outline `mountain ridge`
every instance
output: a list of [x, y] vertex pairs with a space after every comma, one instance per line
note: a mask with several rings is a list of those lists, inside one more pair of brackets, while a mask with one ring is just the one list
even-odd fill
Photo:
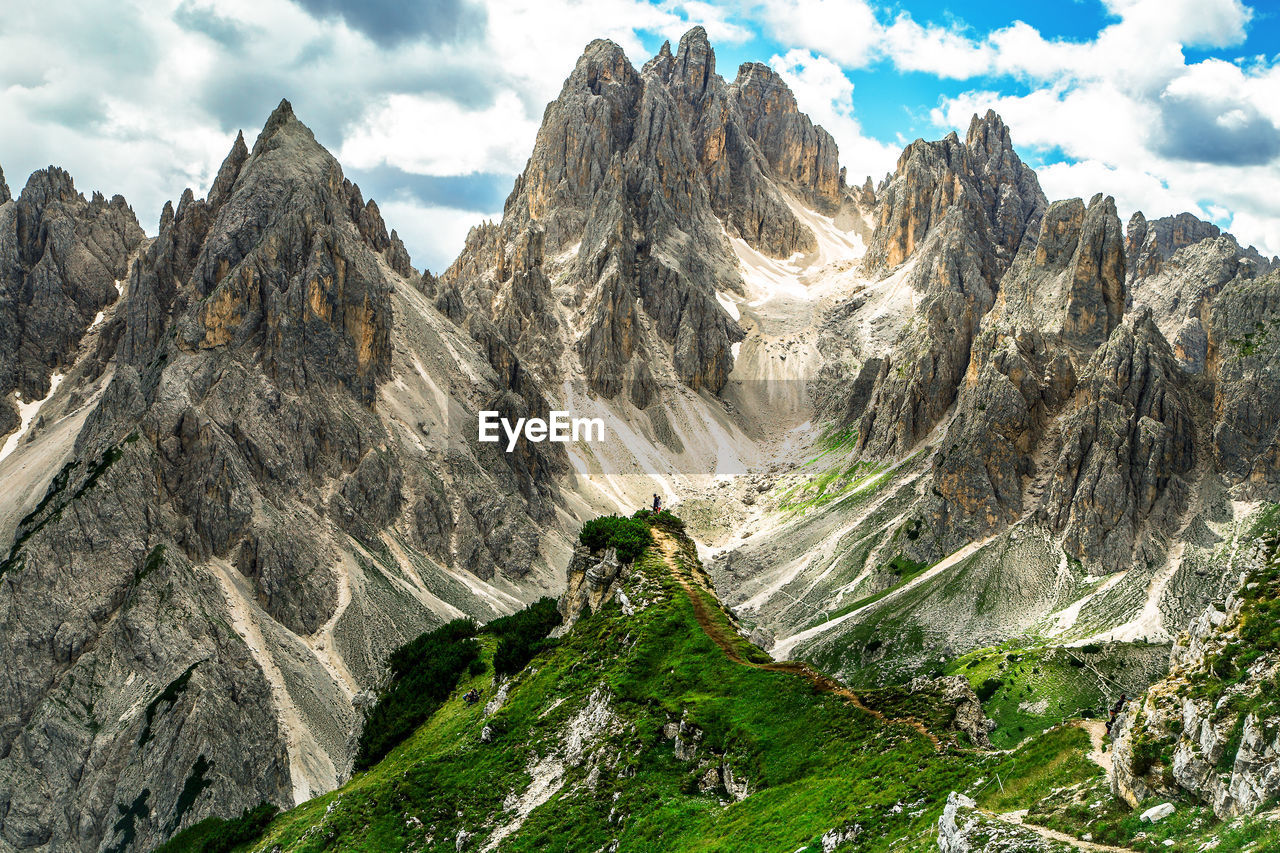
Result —
[[[0, 427], [10, 438], [0, 473], [14, 487], [0, 505], [7, 548], [0, 573], [0, 650], [8, 687], [0, 707], [0, 850], [144, 849], [211, 814], [230, 816], [266, 801], [286, 808], [338, 787], [349, 775], [356, 733], [393, 647], [451, 618], [493, 619], [560, 587], [578, 523], [599, 513], [647, 505], [654, 488], [677, 500], [735, 623], [759, 643], [865, 688], [957, 676], [944, 669], [999, 643], [1024, 643], [1036, 654], [1098, 640], [1132, 690], [1175, 632], [1234, 581], [1214, 570], [1217, 548], [1278, 485], [1275, 263], [1194, 217], [1120, 220], [1110, 196], [1049, 202], [997, 114], [975, 115], [965, 136], [912, 142], [881, 185], [847, 186], [832, 137], [804, 116], [781, 76], [756, 63], [722, 79], [705, 32], [697, 27], [636, 69], [615, 43], [592, 41], [552, 103], [499, 222], [477, 226], [448, 270], [418, 275], [398, 235], [283, 100], [251, 146], [238, 134], [203, 200], [187, 189], [147, 241], [122, 198], [82, 198], [61, 170], [39, 172], [15, 201], [0, 193], [0, 311], [33, 311], [46, 291], [67, 308], [20, 363], [25, 339], [0, 341], [7, 375], [22, 373], [22, 412], [0, 405]], [[558, 406], [605, 417], [620, 440], [596, 449], [521, 442], [512, 455], [470, 439], [478, 410], [537, 417]], [[1115, 688], [1092, 684], [1089, 703]]]

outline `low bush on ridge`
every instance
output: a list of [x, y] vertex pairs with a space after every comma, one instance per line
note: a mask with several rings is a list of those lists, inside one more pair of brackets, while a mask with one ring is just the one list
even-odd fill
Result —
[[619, 559], [625, 562], [632, 562], [653, 542], [648, 522], [642, 519], [621, 517], [615, 515], [599, 516], [585, 523], [579, 535], [579, 541], [593, 551], [600, 551], [612, 546], [616, 549]]
[[463, 676], [480, 657], [480, 645], [474, 638], [478, 630], [471, 619], [457, 619], [421, 635], [397, 649], [389, 658], [390, 681], [368, 713], [360, 738], [354, 769], [361, 770], [371, 767], [424, 723], [449, 696]]
[[483, 632], [496, 636], [498, 641], [494, 659], [494, 671], [500, 675], [510, 675], [520, 671], [542, 650], [551, 646], [555, 641], [548, 639], [548, 634], [563, 621], [557, 607], [557, 600], [544, 596], [520, 612], [493, 620], [484, 627]]

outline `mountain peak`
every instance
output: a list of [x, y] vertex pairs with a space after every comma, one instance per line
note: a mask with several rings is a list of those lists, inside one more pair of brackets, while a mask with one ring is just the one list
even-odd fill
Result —
[[677, 74], [691, 90], [702, 91], [715, 74], [715, 53], [708, 40], [704, 29], [699, 26], [688, 31], [680, 40], [677, 56]]
[[1009, 129], [1000, 116], [993, 110], [989, 109], [983, 116], [973, 114], [966, 136], [966, 145], [971, 148], [980, 146], [988, 151], [993, 151], [998, 147], [1002, 149], [1012, 149], [1012, 144]]
[[222, 164], [209, 192], [208, 199], [211, 205], [219, 207], [229, 194], [240, 171], [249, 154], [244, 138], [243, 131], [239, 131], [230, 151]]
[[31, 174], [21, 195], [21, 199], [41, 210], [48, 204], [54, 201], [71, 201], [78, 195], [71, 175], [60, 167], [50, 165], [46, 168], [36, 171]]
[[269, 128], [275, 123], [283, 123], [291, 119], [296, 119], [291, 103], [286, 97], [282, 99], [270, 116], [264, 128], [264, 131]]
[[11, 195], [3, 174], [3, 170], [0, 168], [0, 204], [3, 204], [11, 199]]
[[685, 33], [681, 38], [679, 44], [679, 52], [682, 53], [688, 49], [703, 49], [710, 50], [712, 49], [705, 29], [699, 25], [692, 28]]
[[620, 46], [609, 39], [596, 39], [588, 44], [562, 88], [560, 99], [564, 98], [571, 92], [586, 88], [596, 95], [603, 94], [603, 85], [620, 83], [627, 86], [633, 85], [638, 75]]
[[290, 135], [301, 133], [314, 144], [314, 137], [309, 128], [297, 118], [290, 102], [286, 99], [282, 99], [265, 123], [255, 143], [253, 153], [256, 155], [277, 146], [272, 144], [276, 137], [283, 133]]

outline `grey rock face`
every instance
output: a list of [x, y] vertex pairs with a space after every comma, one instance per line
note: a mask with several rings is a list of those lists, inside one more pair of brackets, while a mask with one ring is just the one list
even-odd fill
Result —
[[[1280, 792], [1280, 738], [1276, 734], [1277, 717], [1274, 703], [1266, 700], [1280, 665], [1273, 649], [1254, 649], [1240, 629], [1259, 614], [1245, 598], [1261, 586], [1274, 587], [1266, 573], [1255, 573], [1280, 559], [1274, 533], [1232, 550], [1224, 569], [1239, 572], [1243, 588], [1229, 595], [1222, 611], [1210, 605], [1178, 638], [1171, 653], [1169, 674], [1127, 705], [1114, 730], [1112, 793], [1133, 805], [1150, 796], [1188, 793], [1211, 806], [1221, 820], [1252, 814]], [[1217, 699], [1203, 689], [1223, 679], [1214, 662], [1242, 651], [1253, 652], [1244, 671], [1219, 686]], [[1140, 742], [1168, 757], [1168, 766], [1137, 759]], [[1274, 588], [1265, 589], [1264, 600], [1274, 594]]]
[[[771, 177], [771, 161], [767, 161], [761, 142], [749, 122], [752, 117], [758, 122], [774, 121], [776, 112], [791, 110], [785, 117], [778, 115], [777, 120], [786, 123], [793, 120], [807, 127], [810, 136], [816, 132], [806, 117], [800, 115], [784, 83], [774, 99], [777, 103], [744, 103], [737, 82], [731, 87], [715, 72], [715, 55], [702, 28], [696, 26], [681, 39], [677, 55], [672, 56], [668, 44], [645, 65], [643, 73], [656, 75], [670, 90], [691, 137], [692, 146], [703, 174], [713, 209], [729, 231], [768, 255], [786, 257], [797, 251], [809, 251], [815, 247], [814, 237], [790, 210]], [[807, 197], [810, 186], [801, 182], [795, 189]], [[771, 150], [778, 151], [779, 139]]]
[[1072, 410], [1063, 423], [1063, 443], [1040, 513], [1053, 529], [1062, 533], [1064, 550], [1079, 559], [1090, 559], [1113, 571], [1130, 564], [1143, 522], [1152, 517], [1166, 530], [1185, 506], [1186, 484], [1182, 478], [1193, 468], [1195, 427], [1183, 375], [1148, 312], [1120, 328], [1094, 355], [1081, 377], [1072, 402]]
[[622, 583], [630, 574], [630, 566], [619, 561], [615, 551], [611, 548], [605, 551], [603, 555], [594, 555], [584, 546], [579, 546], [575, 551], [567, 571], [567, 589], [558, 601], [558, 608], [564, 620], [562, 630], [566, 630], [583, 617], [596, 611], [620, 592]]
[[1280, 479], [1280, 438], [1278, 434], [1280, 389], [1280, 274], [1273, 272], [1259, 279], [1238, 280], [1223, 290], [1213, 304], [1209, 324], [1207, 371], [1216, 378], [1213, 408], [1217, 419], [1213, 434], [1215, 460], [1231, 481], [1242, 485], [1244, 494], [1257, 498], [1273, 499]]
[[731, 345], [745, 334], [716, 302], [717, 291], [741, 292], [742, 284], [726, 231], [765, 253], [781, 257], [815, 248], [814, 237], [787, 205], [787, 191], [836, 211], [841, 203], [833, 142], [798, 112], [790, 92], [773, 75], [750, 69], [731, 87], [715, 72], [715, 55], [700, 27], [688, 32], [673, 55], [669, 43], [638, 72], [613, 42], [593, 41], [547, 110], [531, 157], [506, 204], [502, 223], [475, 228], [460, 259], [430, 287], [442, 312], [469, 327], [481, 316], [538, 382], [558, 382], [557, 354], [571, 350], [577, 355], [592, 390], [610, 398], [623, 394], [643, 408], [658, 390], [649, 366], [669, 360], [674, 376], [691, 388], [720, 392], [732, 367]]
[[748, 132], [768, 161], [776, 178], [791, 187], [814, 208], [832, 215], [840, 207], [843, 183], [835, 140], [822, 128], [814, 125], [799, 109], [794, 96], [783, 80], [766, 65], [759, 63], [746, 63], [741, 66], [732, 88], [734, 97], [745, 119]]
[[1131, 217], [1126, 229], [1127, 275], [1131, 281], [1154, 274], [1180, 249], [1201, 241], [1218, 237], [1222, 231], [1215, 225], [1203, 221], [1187, 212], [1148, 221], [1139, 210]]
[[[407, 268], [374, 203], [365, 201], [285, 102], [274, 112], [251, 150], [238, 138], [205, 200], [188, 193], [162, 216], [159, 235], [134, 261], [126, 302], [113, 311], [121, 332], [105, 389], [76, 438], [70, 462], [43, 497], [34, 495], [0, 566], [0, 790], [12, 792], [0, 812], [0, 849], [145, 850], [208, 814], [232, 815], [266, 800], [285, 806], [336, 785], [348, 771], [360, 693], [376, 682], [387, 650], [459, 610], [485, 618], [501, 611], [473, 590], [486, 578], [514, 585], [538, 559], [541, 532], [531, 520], [555, 511], [537, 469], [516, 454], [473, 452], [449, 433], [474, 424], [474, 409], [501, 397], [505, 388], [479, 352], [395, 270]], [[403, 378], [395, 395], [383, 390], [394, 370]]]
[[89, 201], [76, 191], [70, 174], [53, 167], [33, 173], [19, 197], [11, 201], [7, 185], [0, 193], [0, 436], [19, 425], [12, 394], [17, 390], [26, 402], [42, 399], [48, 392], [50, 376], [69, 367], [81, 339], [97, 314], [118, 298], [115, 282], [126, 278], [129, 256], [145, 237], [125, 199], [117, 195], [109, 201], [96, 192]]
[[1219, 293], [1232, 281], [1256, 278], [1263, 273], [1265, 265], [1261, 265], [1228, 234], [1217, 237], [1210, 237], [1178, 250], [1159, 264], [1156, 272], [1136, 280], [1131, 297], [1133, 306], [1150, 308], [1157, 323], [1173, 347], [1180, 364], [1187, 373], [1202, 374], [1207, 370], [1208, 335], [1213, 303]]
[[990, 281], [995, 281], [1013, 259], [1029, 223], [1038, 218], [1047, 204], [1034, 172], [1022, 162], [1013, 149], [1010, 131], [993, 111], [982, 117], [974, 116], [963, 144], [954, 133], [937, 142], [915, 141], [905, 149], [888, 184], [875, 194], [881, 203], [879, 221], [865, 261], [870, 269], [894, 268], [912, 256], [955, 209], [973, 230], [979, 257], [975, 259]]
[[1095, 197], [1087, 209], [1080, 199], [1055, 202], [1045, 212], [1034, 240], [1028, 238], [1001, 283], [998, 304], [984, 319], [982, 332], [975, 339], [955, 418], [933, 463], [933, 493], [941, 500], [932, 512], [944, 551], [950, 551], [1011, 524], [1027, 510], [1026, 480], [1037, 475], [1033, 458], [1075, 387], [1077, 370], [1119, 323], [1124, 301], [1123, 252], [1113, 200]]
[[971, 345], [982, 318], [994, 304], [996, 287], [1029, 229], [1033, 235], [1046, 204], [1034, 174], [1014, 153], [1007, 128], [993, 112], [982, 118], [975, 116], [964, 144], [953, 134], [938, 142], [916, 141], [903, 152], [893, 179], [878, 195], [880, 216], [864, 264], [868, 270], [884, 272], [913, 259], [907, 280], [920, 299], [914, 321], [906, 328], [883, 363], [869, 404], [858, 422], [860, 448], [878, 456], [902, 454], [927, 434], [953, 402], [968, 365]]

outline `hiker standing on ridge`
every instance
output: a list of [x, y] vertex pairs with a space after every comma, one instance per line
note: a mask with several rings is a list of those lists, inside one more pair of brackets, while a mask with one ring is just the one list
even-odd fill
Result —
[[654, 493], [653, 496], [653, 512], [658, 513], [661, 509], [661, 500], [658, 494]]
[[1106, 725], [1106, 733], [1110, 735], [1116, 719], [1126, 702], [1127, 698], [1125, 694], [1121, 694], [1119, 699], [1114, 706], [1110, 709], [1108, 721]]

